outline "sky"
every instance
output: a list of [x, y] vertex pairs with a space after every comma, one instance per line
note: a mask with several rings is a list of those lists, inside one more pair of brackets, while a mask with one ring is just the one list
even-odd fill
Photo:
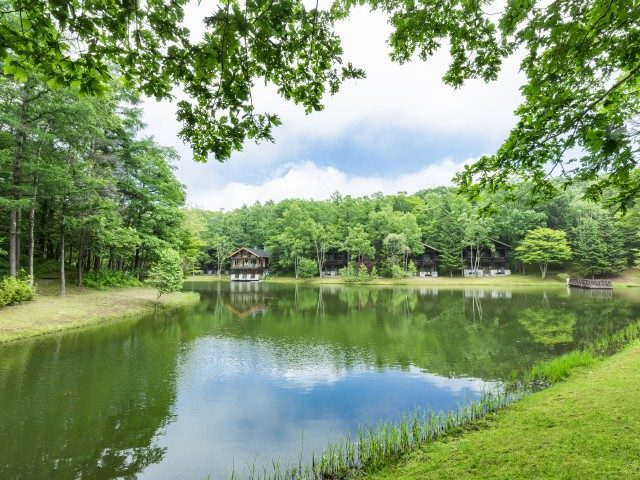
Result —
[[[441, 80], [449, 61], [448, 51], [440, 51], [426, 62], [418, 60], [402, 65], [391, 62], [387, 42], [390, 29], [384, 16], [361, 8], [355, 11], [349, 19], [339, 24], [337, 30], [343, 40], [344, 59], [366, 70], [367, 79], [347, 81], [339, 93], [325, 100], [325, 110], [306, 115], [301, 107], [281, 100], [272, 89], [261, 86], [254, 91], [254, 101], [258, 111], [276, 112], [284, 123], [274, 130], [275, 143], [249, 144], [223, 164], [213, 159], [204, 164], [193, 162], [191, 149], [178, 138], [179, 124], [175, 118], [175, 104], [147, 99], [143, 104], [146, 134], [154, 136], [160, 144], [174, 147], [182, 158], [177, 164], [177, 178], [187, 186], [187, 201], [189, 205], [215, 210], [229, 210], [258, 201], [279, 200], [287, 198], [326, 199], [335, 191], [356, 196], [404, 191], [411, 193], [423, 188], [451, 184], [451, 177], [466, 164], [497, 149], [515, 123], [514, 110], [521, 101], [519, 87], [525, 82], [515, 58], [506, 62], [497, 81], [487, 84], [479, 80], [470, 81], [457, 90], [444, 85]], [[187, 24], [196, 38], [202, 31], [201, 19], [216, 7], [212, 1], [189, 4], [186, 12]]]

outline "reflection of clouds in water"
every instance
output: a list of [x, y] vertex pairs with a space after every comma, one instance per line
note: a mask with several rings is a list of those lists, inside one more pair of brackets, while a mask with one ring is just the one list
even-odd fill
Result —
[[[201, 338], [192, 344], [190, 349], [183, 351], [180, 363], [180, 380], [205, 382], [213, 378], [229, 378], [245, 374], [259, 375], [269, 379], [283, 387], [310, 389], [320, 386], [327, 386], [353, 376], [375, 372], [395, 371], [399, 369], [389, 367], [381, 368], [372, 366], [374, 360], [362, 352], [354, 352], [350, 354], [321, 345], [285, 345], [261, 340], [255, 341], [224, 338]], [[465, 390], [479, 392], [495, 384], [474, 378], [448, 378], [433, 374], [411, 365], [403, 373], [417, 379], [454, 392]]]
[[147, 468], [142, 477], [155, 479], [174, 478], [179, 474], [185, 478], [202, 478], [209, 474], [216, 478], [227, 478], [233, 465], [241, 470], [248, 464], [262, 465], [275, 457], [285, 462], [299, 455], [304, 436], [305, 451], [309, 456], [312, 449], [318, 451], [328, 440], [336, 438], [364, 423], [396, 418], [399, 413], [419, 406], [436, 410], [448, 410], [479, 394], [487, 384], [479, 380], [466, 378], [448, 379], [424, 372], [414, 367], [404, 370], [392, 368], [376, 368], [371, 361], [364, 363], [365, 355], [352, 355], [348, 358], [324, 346], [306, 346], [291, 348], [275, 343], [224, 338], [204, 338], [196, 341], [183, 351], [180, 361], [175, 421], [156, 439], [157, 445], [168, 448], [162, 463]]
[[499, 382], [491, 382], [476, 378], [465, 377], [457, 378], [449, 378], [440, 376], [426, 372], [419, 368], [414, 366], [410, 366], [407, 373], [413, 376], [414, 378], [422, 380], [440, 388], [445, 388], [453, 392], [472, 391], [477, 393], [481, 393], [485, 391], [490, 390], [498, 386]]

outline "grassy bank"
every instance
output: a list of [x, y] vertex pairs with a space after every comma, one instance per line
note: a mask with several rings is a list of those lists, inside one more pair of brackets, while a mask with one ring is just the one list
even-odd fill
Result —
[[360, 474], [358, 478], [369, 480], [403, 480], [486, 478], [548, 478], [567, 479], [640, 478], [640, 438], [636, 434], [640, 426], [640, 415], [637, 402], [640, 395], [640, 342], [636, 342], [620, 353], [577, 369], [568, 380], [525, 398], [499, 413], [489, 415], [474, 425], [474, 430], [425, 445], [376, 473]]
[[0, 309], [0, 343], [8, 342], [30, 337], [134, 317], [152, 312], [158, 308], [172, 308], [196, 303], [199, 298], [198, 293], [177, 293], [164, 296], [157, 300], [155, 289], [143, 287], [117, 288], [101, 291], [85, 288], [67, 287], [67, 295], [63, 297], [57, 295], [58, 284], [50, 283], [43, 283], [38, 286], [38, 295], [34, 300]]
[[[517, 287], [558, 287], [566, 284], [562, 281], [558, 280], [555, 273], [551, 273], [544, 280], [537, 274], [514, 274], [509, 276], [499, 277], [466, 278], [458, 276], [454, 277], [441, 276], [434, 278], [422, 278], [416, 277], [404, 279], [380, 278], [367, 281], [367, 285], [402, 285], [426, 287], [434, 286], [453, 287]], [[330, 277], [302, 279], [296, 279], [292, 277], [272, 276], [263, 281], [268, 283], [283, 284], [301, 283], [322, 285], [327, 284], [347, 284], [341, 277]], [[611, 279], [615, 288], [640, 286], [640, 269], [630, 269]], [[206, 282], [229, 281], [229, 276], [203, 275], [193, 275], [186, 280], [193, 282]]]
[[[404, 279], [380, 278], [369, 280], [366, 285], [403, 285], [427, 287], [432, 286], [448, 286], [452, 287], [459, 286], [463, 287], [472, 286], [563, 286], [562, 282], [553, 277], [542, 279], [538, 276], [530, 275], [513, 275], [504, 277], [494, 277], [474, 278], [452, 277], [421, 278], [417, 277]], [[347, 284], [341, 277], [317, 277], [306, 279], [297, 279], [290, 277], [273, 276], [263, 280], [268, 283], [281, 284], [292, 284], [296, 283], [324, 285]], [[187, 281], [200, 282], [229, 281], [229, 276], [203, 275], [189, 276]]]

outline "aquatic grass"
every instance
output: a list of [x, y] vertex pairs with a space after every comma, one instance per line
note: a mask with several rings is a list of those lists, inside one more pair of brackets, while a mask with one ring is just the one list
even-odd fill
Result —
[[625, 326], [625, 327], [610, 335], [604, 336], [589, 344], [585, 349], [596, 356], [609, 356], [619, 351], [634, 340], [640, 339], [640, 320], [638, 320]]
[[566, 379], [576, 367], [585, 366], [593, 363], [595, 359], [591, 351], [575, 350], [548, 361], [535, 363], [528, 374], [525, 379], [530, 385], [552, 384]]
[[[309, 465], [303, 465], [302, 453], [296, 463], [283, 464], [277, 461], [272, 462], [270, 468], [258, 472], [255, 465], [249, 466], [246, 478], [253, 480], [341, 480], [347, 478], [356, 471], [371, 471], [379, 469], [401, 455], [442, 437], [462, 431], [487, 414], [502, 408], [520, 398], [523, 393], [517, 392], [508, 392], [501, 389], [493, 392], [485, 392], [477, 399], [464, 404], [456, 410], [445, 412], [424, 411], [418, 408], [410, 413], [403, 413], [397, 422], [386, 421], [376, 425], [370, 423], [359, 426], [353, 440], [349, 434], [329, 442], [319, 454], [313, 453]], [[237, 479], [239, 473], [234, 470], [229, 479]]]

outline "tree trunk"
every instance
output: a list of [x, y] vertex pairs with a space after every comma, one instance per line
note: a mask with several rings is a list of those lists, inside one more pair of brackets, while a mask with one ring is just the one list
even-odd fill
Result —
[[22, 220], [22, 209], [18, 207], [17, 211], [16, 224], [16, 242], [15, 246], [16, 254], [15, 258], [16, 260], [16, 272], [19, 272], [21, 268], [21, 242]]
[[78, 248], [76, 269], [77, 275], [76, 283], [78, 287], [83, 287], [83, 274], [84, 252], [85, 247], [84, 243], [83, 234], [81, 231], [80, 235]]
[[17, 208], [13, 207], [10, 209], [9, 224], [9, 273], [11, 277], [15, 277], [17, 273], [16, 246], [17, 234], [16, 236]]
[[60, 231], [60, 295], [63, 296], [66, 294], [66, 288], [65, 265], [65, 225], [64, 214], [63, 216]]
[[29, 212], [29, 253], [28, 266], [29, 284], [33, 287], [34, 279], [34, 261], [35, 239], [34, 233], [35, 215], [35, 201], [31, 206]]
[[11, 207], [10, 211], [9, 230], [9, 270], [10, 276], [15, 277], [18, 271], [19, 259], [19, 241], [17, 228], [19, 220], [19, 208], [17, 204], [20, 198], [20, 186], [22, 182], [22, 165], [24, 156], [26, 139], [25, 126], [27, 119], [27, 109], [29, 101], [29, 96], [28, 83], [25, 83], [22, 91], [22, 95], [20, 107], [20, 120], [15, 137], [16, 145], [15, 155], [13, 159], [11, 180], [12, 184], [12, 198], [15, 202]]

